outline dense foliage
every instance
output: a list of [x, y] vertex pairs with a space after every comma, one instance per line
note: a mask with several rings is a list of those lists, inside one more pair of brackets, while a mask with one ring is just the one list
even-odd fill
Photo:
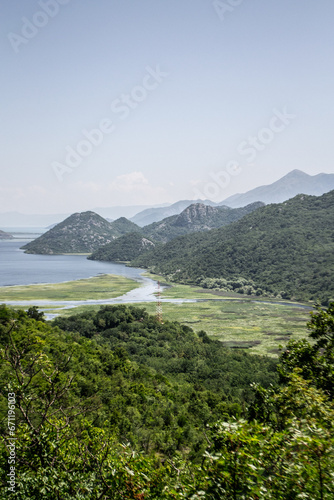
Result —
[[56, 318], [53, 323], [66, 331], [79, 332], [89, 338], [94, 337], [95, 341], [114, 350], [121, 349], [126, 351], [131, 360], [154, 369], [175, 382], [192, 384], [197, 408], [203, 406], [203, 416], [205, 412], [209, 421], [211, 412], [226, 410], [231, 402], [234, 411], [241, 412], [240, 406], [250, 399], [250, 383], [255, 382], [267, 386], [276, 381], [276, 363], [271, 359], [238, 352], [223, 347], [220, 341], [211, 340], [203, 330], [197, 334], [189, 327], [176, 322], [159, 323], [154, 316], [149, 316], [145, 310], [130, 306], [118, 305], [116, 306], [103, 306], [97, 313], [87, 312], [66, 318]]
[[[63, 402], [58, 398], [69, 380], [73, 381], [68, 387], [69, 391], [66, 397], [66, 407], [71, 407], [74, 413], [84, 404], [91, 402], [83, 412], [92, 423], [109, 429], [120, 440], [129, 441], [134, 448], [163, 453], [183, 452], [187, 449], [194, 458], [202, 453], [205, 447], [205, 425], [216, 420], [221, 412], [228, 414], [241, 413], [241, 406], [248, 396], [250, 382], [254, 380], [265, 384], [275, 380], [274, 363], [265, 361], [254, 364], [255, 374], [246, 372], [242, 378], [239, 372], [241, 362], [228, 360], [226, 371], [227, 380], [221, 390], [217, 385], [214, 378], [217, 367], [208, 375], [205, 371], [198, 373], [199, 357], [188, 368], [190, 375], [177, 380], [167, 379], [163, 374], [169, 370], [154, 370], [149, 367], [159, 364], [156, 358], [171, 357], [167, 349], [159, 351], [159, 344], [177, 334], [178, 342], [172, 346], [174, 363], [170, 362], [176, 373], [188, 370], [184, 366], [182, 343], [189, 349], [189, 341], [203, 343], [203, 338], [197, 338], [190, 329], [177, 324], [163, 325], [163, 332], [159, 339], [152, 338], [159, 335], [159, 325], [154, 318], [145, 317], [144, 326], [141, 321], [144, 311], [123, 306], [104, 308], [94, 317], [87, 318], [84, 314], [59, 323], [71, 330], [80, 330], [84, 335], [77, 333], [66, 333], [43, 322], [34, 320], [27, 313], [11, 311], [3, 308], [0, 315], [6, 320], [2, 332], [2, 345], [4, 349], [4, 363], [1, 375], [2, 386], [15, 378], [25, 384], [25, 378], [30, 381], [31, 373], [37, 373], [34, 383], [42, 386], [34, 405], [32, 406], [29, 391], [22, 394], [22, 408], [27, 407], [33, 417], [48, 399], [52, 388], [53, 395], [57, 395], [52, 406], [55, 415], [63, 415]], [[113, 343], [111, 351], [108, 340], [112, 335], [125, 337], [127, 332], [132, 329], [134, 333], [129, 351], [142, 352], [141, 344], [151, 344], [152, 361], [145, 365], [131, 362], [122, 344]], [[7, 364], [18, 356], [16, 351], [22, 352], [17, 360], [21, 365], [22, 373], [17, 371], [17, 366], [10, 368]], [[253, 369], [250, 356], [246, 356], [249, 370]], [[23, 359], [29, 368], [28, 372], [24, 371]], [[94, 341], [84, 337], [94, 335]], [[37, 361], [29, 365], [31, 358]], [[112, 331], [117, 324], [121, 327]], [[240, 387], [236, 387], [241, 380]]]
[[[69, 333], [35, 318], [39, 312], [32, 308], [29, 314], [2, 306], [0, 310], [1, 383], [0, 406], [0, 430], [5, 443], [0, 454], [1, 488], [7, 497], [23, 500], [56, 499], [134, 499], [283, 500], [330, 500], [334, 494], [333, 468], [334, 452], [334, 410], [332, 385], [327, 382], [333, 375], [334, 303], [326, 311], [318, 307], [309, 324], [314, 351], [306, 350], [299, 344], [291, 344], [280, 360], [279, 369], [283, 385], [264, 387], [253, 383], [253, 395], [240, 416], [221, 408], [215, 422], [208, 421], [203, 400], [205, 393], [218, 396], [220, 388], [204, 389], [207, 379], [198, 368], [191, 371], [196, 384], [188, 381], [188, 370], [180, 370], [179, 374], [165, 376], [169, 366], [169, 355], [159, 371], [142, 364], [150, 358], [149, 349], [161, 342], [161, 352], [177, 353], [182, 343], [188, 355], [191, 338], [197, 353], [186, 359], [206, 362], [208, 355], [212, 361], [212, 370], [217, 372], [215, 353], [220, 353], [219, 347], [202, 333], [198, 338], [190, 329], [174, 323], [160, 325], [142, 309], [121, 307], [103, 308], [93, 315], [79, 315], [65, 320]], [[8, 490], [9, 457], [13, 455], [10, 432], [15, 433], [15, 488]], [[239, 370], [252, 370], [251, 358], [255, 360], [253, 378], [259, 375], [259, 368], [268, 369], [268, 361], [245, 355], [251, 364], [239, 364]], [[7, 414], [13, 405], [15, 428], [7, 423]], [[200, 447], [196, 454], [200, 435], [204, 436], [206, 451]], [[227, 354], [226, 361], [230, 369], [234, 366]], [[240, 380], [235, 385], [237, 394]], [[83, 334], [74, 333], [78, 328]]]
[[300, 195], [284, 203], [262, 207], [229, 226], [221, 228], [177, 238], [167, 243], [161, 248], [148, 252], [134, 261], [133, 265], [144, 267], [165, 275], [170, 279], [187, 283], [198, 283], [207, 278], [230, 280], [243, 278], [254, 282], [256, 290], [261, 289], [269, 293], [299, 300], [320, 300], [325, 306], [334, 295], [334, 190], [319, 197]]
[[233, 209], [224, 206], [213, 207], [198, 203], [189, 206], [179, 214], [168, 217], [158, 222], [153, 223], [142, 228], [138, 228], [136, 233], [128, 233], [105, 245], [99, 248], [88, 258], [92, 260], [113, 261], [119, 261], [123, 262], [133, 260], [155, 247], [157, 242], [161, 244], [182, 235], [193, 233], [227, 225], [239, 219], [263, 205], [263, 203], [259, 202], [241, 208]]
[[253, 280], [237, 276], [231, 279], [217, 278], [207, 278], [201, 277], [196, 280], [196, 284], [205, 289], [210, 289], [236, 292], [241, 294], [263, 296], [261, 295], [274, 296], [278, 298], [282, 298], [282, 295], [278, 294], [273, 295], [267, 290], [265, 290], [257, 285]]
[[154, 247], [154, 243], [143, 236], [139, 233], [129, 233], [118, 238], [112, 242], [99, 248], [87, 258], [91, 260], [112, 261], [118, 261], [125, 262], [133, 260], [144, 252]]

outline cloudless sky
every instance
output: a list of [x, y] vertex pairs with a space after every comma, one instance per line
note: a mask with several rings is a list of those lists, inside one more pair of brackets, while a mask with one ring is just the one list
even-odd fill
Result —
[[[1, 44], [1, 157], [0, 212], [15, 211], [26, 213], [63, 213], [117, 205], [150, 205], [186, 199], [209, 198], [220, 201], [232, 194], [275, 181], [293, 169], [300, 169], [312, 175], [322, 172], [333, 173], [334, 87], [334, 0], [307, 1], [303, 0], [137, 0], [11, 0], [0, 3]], [[110, 132], [95, 136], [96, 145], [90, 144], [83, 131], [90, 132], [100, 127], [101, 122], [108, 123]], [[68, 151], [77, 151], [77, 167], [68, 162]]]

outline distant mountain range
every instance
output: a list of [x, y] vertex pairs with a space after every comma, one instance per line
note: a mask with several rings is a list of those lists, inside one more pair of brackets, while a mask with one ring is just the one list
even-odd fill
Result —
[[175, 203], [166, 207], [153, 208], [149, 208], [140, 212], [130, 219], [133, 222], [142, 227], [146, 226], [153, 223], [153, 222], [157, 222], [171, 216], [180, 214], [183, 210], [193, 204], [200, 203], [210, 206], [216, 206], [217, 204], [209, 200], [183, 200]]
[[179, 214], [186, 208], [192, 204], [199, 203], [210, 206], [227, 206], [231, 208], [236, 208], [243, 207], [252, 203], [260, 201], [266, 204], [283, 202], [299, 194], [305, 194], [319, 196], [333, 189], [334, 189], [334, 174], [320, 174], [313, 176], [307, 174], [299, 170], [295, 169], [277, 181], [271, 184], [258, 187], [242, 194], [236, 194], [218, 203], [213, 202], [209, 200], [198, 200], [194, 201], [188, 200], [180, 201], [164, 208], [153, 208], [147, 209], [135, 215], [131, 220], [140, 226], [144, 226], [161, 220], [170, 216]]
[[[94, 212], [75, 213], [23, 247], [26, 253], [51, 254], [64, 253], [87, 253], [94, 252], [102, 246], [109, 244], [106, 249], [93, 255], [93, 259], [110, 260], [131, 260], [157, 242], [166, 242], [178, 236], [197, 231], [204, 231], [231, 223], [263, 205], [262, 203], [255, 203], [246, 207], [235, 209], [227, 207], [212, 207], [201, 204], [194, 204], [187, 208], [180, 214], [167, 218], [160, 222], [142, 228], [127, 219], [122, 217], [110, 223]], [[133, 234], [139, 234], [136, 239]], [[123, 236], [120, 242], [117, 240]]]
[[283, 203], [264, 206], [263, 202], [257, 202], [242, 208], [214, 207], [198, 203], [186, 208], [179, 214], [141, 228], [124, 217], [110, 223], [94, 212], [76, 213], [23, 247], [27, 253], [51, 254], [62, 253], [93, 253], [92, 259], [125, 261], [132, 260], [132, 265], [143, 267], [167, 276], [171, 280], [197, 284], [211, 288], [231, 289], [249, 294], [272, 294], [280, 298], [315, 301], [319, 300], [325, 305], [334, 298], [334, 190], [319, 197], [300, 194]]
[[[261, 200], [266, 204], [283, 202], [301, 193], [318, 196], [334, 189], [334, 174], [320, 174], [312, 176], [298, 170], [294, 170], [272, 184], [261, 186], [242, 194], [236, 194], [218, 203], [207, 200], [182, 200], [172, 204], [166, 204], [155, 206], [121, 206], [93, 208], [92, 211], [111, 221], [122, 217], [126, 217], [139, 226], [143, 227], [171, 216], [180, 214], [184, 209], [193, 204], [200, 203], [211, 207], [226, 206], [233, 208], [239, 208]], [[16, 212], [0, 213], [0, 227], [4, 230], [9, 227], [30, 227], [47, 228], [64, 220], [69, 214], [23, 214]]]
[[[255, 293], [259, 295], [263, 293], [277, 294], [278, 298], [315, 301], [319, 300], [325, 305], [334, 298], [334, 190], [319, 197], [304, 195], [299, 195], [280, 204], [273, 204], [261, 207], [228, 226], [206, 232], [195, 233], [176, 238], [155, 250], [151, 250], [133, 261], [132, 265], [148, 268], [154, 272], [166, 275], [170, 279], [186, 283], [200, 284], [210, 287], [224, 288], [231, 286], [243, 293]], [[255, 285], [245, 287], [245, 280], [252, 280]]]
[[[178, 236], [197, 231], [203, 231], [228, 224], [240, 218], [263, 205], [262, 203], [255, 203], [243, 208], [233, 209], [226, 207], [212, 207], [201, 204], [194, 204], [184, 210], [181, 214], [167, 218], [160, 222], [142, 228], [127, 219], [122, 217], [111, 223], [94, 212], [86, 212], [74, 214], [55, 226], [39, 237], [22, 247], [28, 253], [46, 254], [73, 253], [87, 253], [94, 252], [102, 246], [109, 244], [106, 249], [93, 255], [93, 259], [110, 260], [131, 260], [157, 242], [166, 242]], [[137, 239], [132, 235], [138, 234]], [[117, 240], [123, 236], [120, 242]]]
[[222, 201], [222, 203], [233, 208], [241, 207], [256, 201], [261, 201], [266, 204], [283, 202], [299, 194], [303, 194], [319, 196], [334, 189], [334, 174], [325, 174], [323, 173], [312, 176], [296, 169], [292, 171], [277, 181], [271, 184], [258, 187], [242, 194], [236, 194]]
[[[71, 215], [70, 213], [54, 214], [24, 214], [12, 211], [10, 212], [0, 213], [0, 226], [4, 229], [10, 227], [20, 227], [42, 228], [49, 229], [62, 221]], [[149, 207], [150, 206], [115, 206], [111, 207], [106, 207], [94, 208], [91, 210], [106, 219], [113, 221], [121, 217], [125, 217], [130, 218], [140, 211]], [[160, 207], [161, 205], [156, 206]]]

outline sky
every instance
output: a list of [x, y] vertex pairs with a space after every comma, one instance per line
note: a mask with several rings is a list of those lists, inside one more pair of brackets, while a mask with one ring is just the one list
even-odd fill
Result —
[[333, 0], [140, 0], [9, 0], [0, 4], [1, 45], [1, 157], [0, 212], [17, 211], [24, 213], [65, 213], [119, 205], [154, 205], [175, 202], [182, 199], [209, 199], [219, 202], [231, 195], [273, 182], [296, 168], [311, 175], [334, 172], [333, 156], [334, 102], [334, 59]]

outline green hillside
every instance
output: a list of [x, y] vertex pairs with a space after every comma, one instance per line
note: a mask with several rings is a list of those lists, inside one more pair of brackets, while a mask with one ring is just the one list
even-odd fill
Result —
[[142, 228], [143, 234], [155, 241], [160, 242], [167, 242], [179, 236], [185, 235], [193, 232], [204, 231], [227, 225], [242, 218], [242, 217], [264, 205], [262, 202], [257, 202], [241, 208], [234, 209], [224, 206], [215, 207], [199, 203], [193, 204], [183, 210], [180, 214], [165, 218], [162, 221], [156, 222]]
[[327, 310], [317, 309], [308, 323], [311, 340], [291, 341], [281, 356], [276, 371], [274, 363], [268, 359], [230, 351], [201, 331], [197, 336], [191, 329], [176, 322], [160, 323], [143, 309], [121, 305], [103, 307], [98, 311], [55, 320], [51, 325], [43, 321], [43, 314], [34, 306], [26, 312], [0, 306], [0, 433], [4, 445], [0, 449], [0, 485], [3, 497], [36, 500], [43, 498], [68, 500], [101, 499], [125, 500], [240, 499], [295, 499], [299, 498], [331, 500], [334, 494], [333, 475], [334, 444], [333, 421], [334, 416], [333, 341], [334, 303]]
[[136, 224], [124, 217], [121, 217], [110, 223], [112, 228], [113, 236], [116, 238], [120, 237], [128, 233], [139, 232], [141, 231], [141, 228]]
[[[197, 431], [209, 422], [213, 423], [221, 414], [230, 415], [241, 414], [243, 405], [252, 401], [250, 383], [257, 382], [267, 387], [272, 383], [277, 383], [276, 362], [271, 359], [234, 352], [223, 347], [219, 341], [211, 341], [203, 331], [198, 335], [190, 328], [175, 322], [160, 323], [143, 309], [119, 305], [102, 307], [98, 312], [88, 312], [54, 320], [52, 325], [41, 321], [43, 315], [34, 306], [27, 313], [0, 306], [0, 346], [3, 357], [0, 372], [0, 381], [3, 386], [11, 381], [16, 389], [18, 401], [27, 414], [17, 413], [16, 427], [28, 421], [32, 423], [31, 430], [43, 421], [43, 407], [50, 403], [50, 419], [52, 413], [59, 422], [66, 414], [75, 429], [83, 424], [81, 413], [87, 418], [85, 425], [93, 424], [112, 433], [114, 441], [129, 442], [134, 449], [166, 455], [175, 453], [200, 458], [207, 444], [203, 433]], [[22, 373], [15, 378], [15, 356], [19, 356]], [[0, 394], [0, 418], [4, 408], [4, 397]], [[58, 397], [49, 403], [52, 393]], [[37, 442], [33, 451], [39, 455]], [[4, 433], [5, 427], [0, 422], [0, 430]], [[74, 383], [66, 386], [71, 377]], [[24, 391], [19, 390], [20, 384], [24, 386]]]
[[197, 203], [186, 208], [181, 214], [172, 216], [160, 221], [141, 228], [123, 218], [116, 221], [111, 224], [114, 230], [117, 223], [122, 220], [122, 225], [121, 229], [126, 232], [134, 227], [136, 232], [132, 232], [121, 236], [119, 230], [117, 233], [118, 238], [110, 243], [99, 248], [88, 258], [92, 260], [113, 261], [129, 261], [135, 259], [148, 251], [154, 247], [156, 243], [162, 243], [183, 235], [206, 230], [226, 225], [263, 206], [263, 203], [259, 202], [248, 206], [236, 209], [232, 209], [227, 207], [213, 207]]
[[91, 211], [80, 213], [75, 213], [36, 239], [22, 247], [26, 253], [43, 254], [82, 253], [89, 253], [121, 236], [126, 233], [136, 231], [139, 229], [137, 225], [129, 221], [123, 217], [111, 223], [107, 221], [99, 215]]
[[136, 232], [137, 233], [129, 233], [118, 238], [110, 243], [101, 247], [92, 254], [92, 255], [87, 258], [91, 260], [110, 261], [130, 261], [134, 259], [151, 248], [154, 248], [155, 244], [151, 241], [140, 234]]
[[254, 289], [260, 294], [264, 291], [276, 294], [284, 298], [293, 298], [299, 300], [321, 300], [325, 305], [334, 294], [334, 190], [319, 197], [300, 195], [284, 203], [265, 206], [248, 215], [231, 225], [208, 232], [189, 235], [175, 239], [156, 251], [151, 251], [135, 260], [132, 265], [145, 267], [155, 272], [164, 274], [177, 281], [204, 284], [208, 278], [218, 280], [216, 284], [218, 288], [225, 288], [225, 280], [235, 282], [234, 289], [245, 292], [241, 278], [254, 281]]

